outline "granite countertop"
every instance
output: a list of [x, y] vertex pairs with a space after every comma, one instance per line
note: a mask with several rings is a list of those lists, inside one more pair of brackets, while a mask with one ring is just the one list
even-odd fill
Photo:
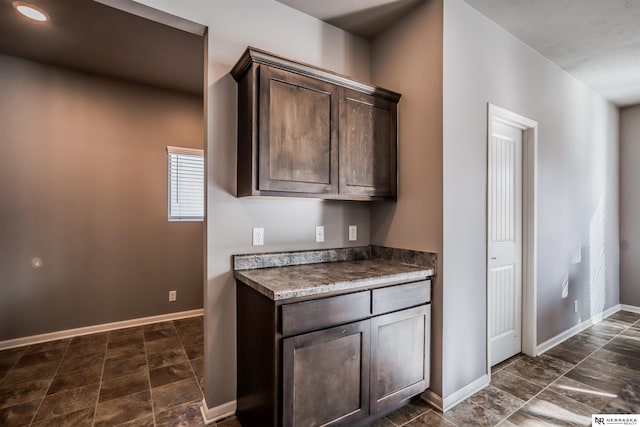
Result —
[[[435, 274], [434, 268], [426, 265], [416, 265], [378, 258], [358, 259], [280, 266], [263, 268], [241, 269], [236, 269], [235, 277], [271, 299], [277, 301], [301, 297], [315, 296], [323, 294], [364, 289], [406, 281], [422, 280]], [[279, 254], [278, 262], [282, 262], [282, 254]]]

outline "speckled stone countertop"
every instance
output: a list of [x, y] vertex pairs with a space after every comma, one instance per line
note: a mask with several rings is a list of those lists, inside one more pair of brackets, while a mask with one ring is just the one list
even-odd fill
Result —
[[[363, 289], [407, 281], [422, 280], [435, 274], [435, 254], [410, 251], [406, 254], [397, 252], [402, 250], [388, 248], [381, 253], [380, 248], [362, 247], [357, 249], [337, 250], [296, 252], [288, 253], [243, 255], [234, 257], [235, 277], [271, 299], [276, 301]], [[412, 261], [420, 260], [422, 265], [418, 265], [395, 261], [404, 258], [404, 254]], [[329, 259], [337, 261], [317, 262], [326, 258], [321, 252], [331, 253]], [[310, 263], [302, 263], [301, 259], [308, 259]], [[259, 265], [263, 268], [244, 268]], [[336, 251], [341, 255], [336, 258]], [[396, 254], [391, 258], [391, 251]], [[353, 254], [351, 260], [349, 254]], [[421, 256], [415, 254], [426, 254]], [[292, 262], [288, 263], [289, 258]]]

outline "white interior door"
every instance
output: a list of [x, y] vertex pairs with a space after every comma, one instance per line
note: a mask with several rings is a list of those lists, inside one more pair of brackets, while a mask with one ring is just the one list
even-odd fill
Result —
[[488, 179], [488, 301], [490, 362], [492, 366], [520, 352], [522, 343], [521, 338], [522, 310], [522, 130], [498, 121], [492, 120], [492, 133], [489, 144]]

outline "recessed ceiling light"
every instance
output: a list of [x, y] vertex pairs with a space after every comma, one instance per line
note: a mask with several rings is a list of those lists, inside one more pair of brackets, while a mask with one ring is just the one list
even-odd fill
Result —
[[27, 3], [21, 2], [13, 2], [13, 6], [15, 7], [17, 11], [26, 17], [39, 22], [46, 22], [49, 18], [48, 14], [43, 10]]

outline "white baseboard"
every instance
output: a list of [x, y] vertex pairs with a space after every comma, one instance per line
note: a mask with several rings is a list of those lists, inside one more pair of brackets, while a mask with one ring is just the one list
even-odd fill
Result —
[[629, 305], [625, 304], [621, 304], [620, 307], [621, 310], [637, 313], [640, 313], [640, 307], [636, 306]]
[[[595, 315], [591, 318], [561, 333], [539, 345], [535, 349], [537, 355], [542, 354], [557, 345], [597, 323], [603, 319], [621, 310], [637, 313], [640, 313], [640, 307], [623, 304], [617, 304]], [[449, 410], [462, 401], [489, 385], [490, 381], [490, 375], [485, 375], [449, 396], [444, 399], [429, 389], [422, 393], [421, 398], [442, 412]]]
[[[611, 307], [600, 313], [595, 314], [590, 318], [555, 336], [549, 339], [536, 347], [536, 355], [540, 355], [566, 340], [581, 332], [591, 326], [599, 322], [603, 319], [621, 310], [621, 305], [618, 304]], [[640, 312], [640, 308], [638, 308], [638, 312]]]
[[429, 389], [425, 391], [420, 395], [420, 398], [442, 412], [443, 410], [443, 404], [442, 397]]
[[205, 424], [209, 424], [235, 414], [237, 404], [236, 400], [231, 401], [217, 406], [213, 408], [208, 408], [207, 404], [205, 399], [202, 400], [201, 410], [202, 414]]
[[600, 313], [593, 315], [591, 319], [593, 325], [599, 322], [609, 316], [621, 310], [621, 306], [622, 305], [618, 304], [607, 309]]
[[2, 350], [49, 341], [70, 338], [95, 333], [130, 327], [140, 326], [148, 324], [185, 318], [200, 316], [204, 314], [204, 309], [193, 310], [159, 315], [121, 321], [97, 325], [66, 330], [18, 338], [2, 341], [0, 341], [0, 350]]
[[549, 339], [536, 347], [536, 355], [540, 355], [547, 351], [566, 340], [581, 332], [592, 325], [593, 325], [592, 319], [588, 319], [557, 335]]
[[471, 383], [458, 390], [452, 394], [443, 399], [434, 393], [431, 393], [425, 397], [424, 393], [423, 396], [428, 403], [430, 403], [443, 412], [445, 412], [451, 409], [464, 400], [485, 388], [490, 384], [490, 375], [485, 374]]
[[[640, 307], [628, 305], [623, 305], [617, 304], [601, 312], [546, 341], [535, 348], [536, 355], [542, 354], [550, 349], [602, 320], [603, 319], [621, 310], [640, 313]], [[424, 392], [421, 396], [424, 400], [443, 412], [448, 411], [462, 401], [488, 386], [490, 382], [490, 375], [485, 375], [443, 399], [442, 397], [428, 390]]]

